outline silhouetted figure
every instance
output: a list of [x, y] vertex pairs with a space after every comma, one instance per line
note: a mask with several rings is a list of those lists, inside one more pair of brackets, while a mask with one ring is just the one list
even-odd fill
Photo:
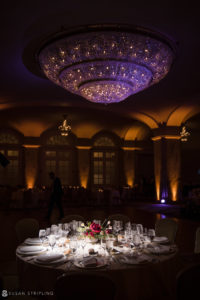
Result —
[[53, 181], [52, 186], [52, 193], [51, 193], [49, 205], [48, 210], [47, 218], [50, 219], [51, 215], [54, 205], [55, 204], [56, 204], [59, 210], [59, 219], [60, 219], [64, 217], [64, 214], [62, 204], [62, 198], [63, 192], [61, 183], [60, 178], [56, 177], [54, 173], [52, 172], [50, 172], [49, 175], [50, 179]]

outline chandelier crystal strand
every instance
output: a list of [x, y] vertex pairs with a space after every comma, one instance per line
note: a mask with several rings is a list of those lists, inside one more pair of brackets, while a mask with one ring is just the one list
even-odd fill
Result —
[[83, 97], [90, 101], [100, 103], [108, 103], [119, 102], [125, 99], [131, 95], [139, 92], [160, 81], [169, 71], [174, 58], [174, 54], [172, 48], [165, 42], [150, 36], [143, 32], [130, 32], [115, 30], [96, 31], [92, 31], [68, 35], [50, 42], [40, 50], [38, 57], [41, 68], [48, 79], [67, 90]]

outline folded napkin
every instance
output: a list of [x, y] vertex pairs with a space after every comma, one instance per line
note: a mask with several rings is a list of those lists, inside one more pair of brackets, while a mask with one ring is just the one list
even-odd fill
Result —
[[22, 246], [18, 248], [21, 253], [36, 252], [36, 253], [39, 252], [43, 251], [45, 249], [41, 246]]
[[157, 235], [156, 237], [154, 237], [153, 241], [156, 242], [164, 242], [168, 241], [168, 238], [163, 236], [158, 237]]
[[96, 267], [98, 264], [98, 260], [94, 257], [90, 258], [89, 256], [89, 258], [85, 258], [82, 262], [83, 266], [86, 267]]
[[36, 259], [38, 262], [42, 262], [49, 263], [57, 261], [62, 259], [63, 258], [64, 258], [63, 254], [60, 254], [54, 253], [52, 254], [44, 254], [37, 257]]

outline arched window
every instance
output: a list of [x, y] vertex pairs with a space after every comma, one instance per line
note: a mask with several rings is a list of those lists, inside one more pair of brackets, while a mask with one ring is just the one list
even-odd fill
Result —
[[72, 136], [60, 136], [62, 135], [52, 133], [52, 136], [48, 131], [48, 136], [45, 137], [42, 149], [42, 160], [41, 164], [43, 167], [41, 171], [42, 172], [42, 176], [41, 180], [44, 185], [49, 186], [51, 183], [49, 177], [49, 172], [53, 172], [61, 179], [62, 185], [72, 185], [76, 184], [75, 181], [75, 170], [76, 166], [75, 162], [76, 154], [76, 150], [74, 144], [74, 140]]
[[118, 167], [119, 169], [118, 160], [118, 148], [116, 142], [112, 137], [103, 135], [98, 137], [94, 139], [93, 146], [91, 153], [92, 177], [92, 185], [95, 186], [114, 186], [118, 185]]
[[16, 136], [18, 135], [9, 131], [0, 131], [0, 153], [2, 154], [8, 159], [9, 163], [8, 165], [4, 167], [0, 164], [0, 184], [3, 185], [16, 186], [23, 183], [22, 152], [20, 137]]

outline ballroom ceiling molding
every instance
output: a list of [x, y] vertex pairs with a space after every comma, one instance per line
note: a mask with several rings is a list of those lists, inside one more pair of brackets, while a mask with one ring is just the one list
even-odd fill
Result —
[[196, 105], [186, 104], [185, 105], [177, 107], [169, 116], [168, 120], [166, 125], [169, 126], [181, 126], [182, 123], [184, 123], [188, 120], [196, 115], [198, 115], [200, 111], [200, 105]]

